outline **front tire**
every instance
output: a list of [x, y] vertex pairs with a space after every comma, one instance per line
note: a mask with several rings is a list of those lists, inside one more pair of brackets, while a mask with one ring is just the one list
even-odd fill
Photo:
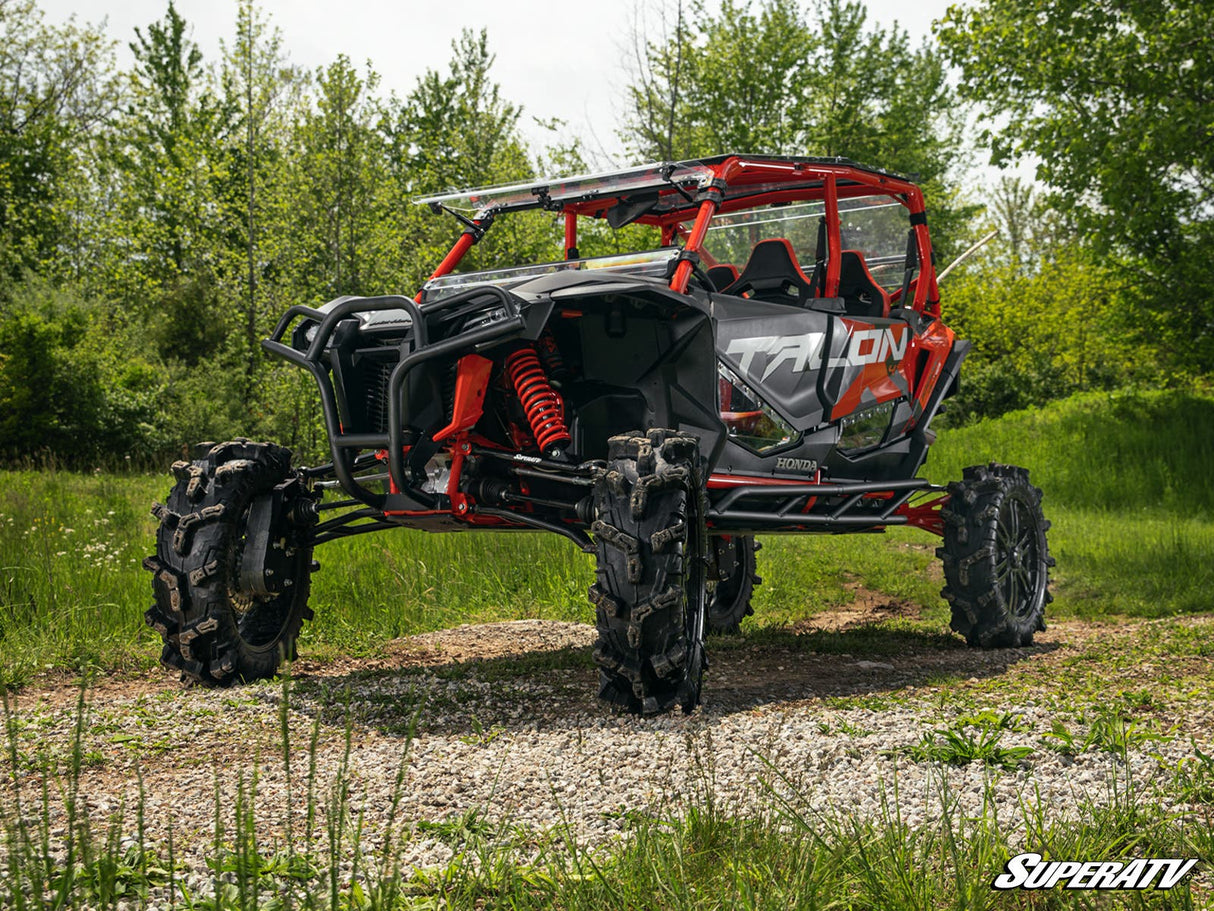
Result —
[[[313, 615], [307, 606], [313, 550], [306, 542], [308, 494], [290, 469], [290, 451], [272, 444], [238, 440], [209, 447], [196, 461], [174, 463], [175, 482], [165, 505], [157, 504], [152, 513], [160, 520], [156, 554], [143, 562], [153, 574], [154, 602], [144, 619], [163, 636], [162, 665], [181, 671], [183, 678], [213, 686], [274, 676], [282, 660], [295, 658], [295, 643], [303, 622]], [[262, 591], [250, 590], [241, 569], [254, 501], [267, 495], [279, 496], [281, 505], [268, 532], [274, 563], [282, 577]]]
[[598, 642], [593, 656], [600, 669], [600, 698], [634, 714], [655, 715], [679, 705], [689, 714], [699, 702], [702, 676], [706, 664], [703, 645], [706, 599], [706, 551], [704, 471], [696, 437], [670, 430], [657, 429], [611, 437], [607, 467], [596, 480], [593, 495], [596, 518], [591, 529], [596, 538], [597, 580], [588, 593], [595, 607]]
[[1041, 509], [1042, 491], [1030, 484], [1027, 469], [994, 464], [965, 468], [962, 481], [949, 483], [949, 501], [940, 512], [944, 523], [944, 545], [936, 550], [942, 561], [947, 584], [941, 593], [951, 606], [951, 628], [965, 636], [969, 646], [985, 648], [1031, 646], [1036, 631], [1045, 629], [1044, 612], [1052, 597], [1049, 591], [1049, 569], [1056, 563], [1049, 554], [1046, 533], [1050, 526]]

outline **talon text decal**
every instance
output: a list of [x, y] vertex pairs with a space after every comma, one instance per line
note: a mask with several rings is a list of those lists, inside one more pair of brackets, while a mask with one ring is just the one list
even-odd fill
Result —
[[[739, 357], [740, 370], [749, 373], [755, 365], [755, 355], [764, 355], [766, 366], [760, 381], [766, 381], [779, 366], [788, 363], [792, 372], [802, 372], [813, 367], [823, 366], [825, 333], [812, 332], [796, 336], [774, 336], [739, 338], [731, 341], [725, 353]], [[856, 329], [850, 335], [846, 354], [826, 361], [825, 366], [833, 367], [866, 365], [876, 363], [886, 363], [891, 374], [905, 356], [910, 338], [909, 326], [893, 326], [885, 328]]]

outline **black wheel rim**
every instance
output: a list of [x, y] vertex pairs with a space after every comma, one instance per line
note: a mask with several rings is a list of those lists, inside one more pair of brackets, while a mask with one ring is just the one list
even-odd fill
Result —
[[686, 608], [685, 619], [685, 633], [689, 639], [689, 645], [687, 674], [680, 699], [684, 712], [690, 713], [698, 703], [701, 677], [704, 665], [704, 639], [707, 625], [708, 599], [706, 571], [707, 567], [703, 558], [707, 541], [703, 528], [702, 501], [697, 472], [696, 483], [687, 491], [689, 532], [686, 546], [684, 587]]
[[277, 648], [280, 639], [289, 622], [293, 596], [292, 592], [275, 595], [258, 595], [238, 588], [241, 571], [241, 558], [246, 542], [247, 524], [250, 510], [247, 504], [234, 531], [234, 542], [229, 549], [229, 574], [228, 599], [240, 640], [251, 650], [261, 652]]
[[719, 538], [711, 540], [710, 547], [716, 548], [716, 559], [718, 566], [728, 566], [731, 570], [726, 577], [718, 580], [707, 597], [707, 609], [709, 619], [718, 626], [735, 622], [736, 603], [743, 587], [742, 573], [744, 569], [739, 551], [740, 546], [737, 538], [726, 539]]
[[1033, 616], [1040, 600], [1044, 569], [1041, 557], [1040, 532], [1036, 513], [1029, 504], [1018, 497], [1008, 495], [1001, 505], [996, 523], [995, 545], [995, 580], [1010, 614], [1022, 619]]

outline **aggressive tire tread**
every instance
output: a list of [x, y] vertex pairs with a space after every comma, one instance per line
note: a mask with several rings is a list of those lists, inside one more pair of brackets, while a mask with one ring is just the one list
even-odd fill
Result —
[[627, 711], [650, 716], [680, 706], [689, 713], [699, 701], [701, 679], [705, 664], [702, 642], [705, 554], [703, 471], [696, 437], [660, 429], [611, 437], [608, 464], [596, 480], [594, 491], [596, 518], [591, 529], [597, 540], [597, 579], [588, 592], [595, 609], [598, 640], [593, 657], [600, 670], [600, 698]]
[[[1031, 484], [1026, 469], [992, 463], [965, 469], [962, 480], [948, 484], [949, 502], [940, 510], [944, 525], [943, 545], [935, 551], [942, 561], [946, 583], [942, 595], [951, 607], [951, 628], [966, 637], [968, 645], [985, 648], [1031, 646], [1035, 632], [1045, 629], [1044, 612], [1052, 597], [1049, 591], [1049, 570], [1056, 561], [1049, 555], [1046, 533], [1050, 527], [1041, 510], [1042, 492]], [[1031, 591], [1004, 584], [1009, 571], [1032, 581]], [[1006, 526], [1010, 520], [1016, 529], [1015, 541], [1009, 539]]]
[[[151, 512], [158, 519], [157, 552], [142, 563], [151, 572], [154, 603], [145, 613], [145, 621], [163, 637], [162, 664], [181, 672], [184, 678], [211, 685], [274, 676], [283, 657], [294, 657], [294, 645], [304, 620], [312, 616], [306, 605], [310, 588], [311, 548], [301, 541], [293, 541], [292, 585], [281, 594], [260, 597], [238, 591], [244, 520], [251, 501], [291, 477], [290, 451], [271, 444], [237, 440], [199, 448], [197, 460], [175, 463], [170, 470], [176, 481], [165, 504], [156, 504]], [[297, 531], [292, 526], [274, 532], [292, 538]]]

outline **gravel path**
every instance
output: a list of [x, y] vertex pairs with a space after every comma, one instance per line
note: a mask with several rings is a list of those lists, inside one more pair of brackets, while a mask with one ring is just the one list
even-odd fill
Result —
[[[394, 643], [384, 658], [322, 665], [299, 662], [289, 689], [281, 681], [220, 691], [181, 687], [162, 675], [109, 684], [90, 693], [83, 720], [81, 793], [100, 833], [119, 814], [130, 836], [142, 779], [147, 837], [164, 844], [171, 828], [177, 851], [201, 882], [205, 856], [214, 853], [216, 788], [229, 814], [256, 774], [255, 816], [265, 844], [284, 838], [288, 822], [303, 831], [309, 790], [326, 812], [339, 805], [334, 782], [348, 783], [344, 805], [363, 825], [363, 843], [371, 848], [390, 833], [407, 834], [402, 859], [419, 866], [445, 863], [453, 852], [448, 828], [505, 825], [522, 850], [564, 822], [584, 845], [608, 844], [624, 830], [628, 813], [675, 813], [711, 792], [718, 806], [745, 813], [791, 793], [811, 813], [837, 811], [876, 816], [884, 800], [896, 803], [905, 822], [919, 826], [940, 812], [942, 788], [959, 801], [962, 812], [978, 811], [989, 788], [1005, 818], [1017, 817], [1021, 800], [1037, 792], [1050, 815], [1073, 813], [1082, 800], [1106, 801], [1111, 780], [1163, 781], [1195, 748], [1214, 752], [1214, 659], [1175, 648], [1172, 641], [1210, 640], [1214, 617], [1107, 627], [1058, 623], [1030, 649], [980, 653], [944, 636], [907, 635], [891, 656], [860, 627], [836, 637], [838, 622], [822, 619], [830, 640], [773, 633], [718, 643], [700, 711], [645, 720], [612, 715], [594, 700], [590, 626], [533, 621], [466, 627]], [[18, 693], [10, 719], [20, 751], [25, 799], [40, 787], [39, 763], [70, 756], [77, 723], [76, 690], [49, 686]], [[914, 760], [908, 752], [927, 734], [950, 727], [976, 734], [964, 721], [985, 709], [988, 727], [1004, 714], [999, 746], [1032, 748], [1029, 758], [1007, 771], [978, 763], [956, 766]], [[1069, 757], [1042, 745], [1056, 721], [1081, 736], [1109, 700], [1132, 713], [1136, 729], [1167, 736], [1134, 744], [1126, 758], [1094, 748]], [[61, 835], [65, 822], [56, 814], [51, 827]], [[11, 779], [1, 798], [11, 808]], [[284, 723], [290, 748], [284, 763]]]

